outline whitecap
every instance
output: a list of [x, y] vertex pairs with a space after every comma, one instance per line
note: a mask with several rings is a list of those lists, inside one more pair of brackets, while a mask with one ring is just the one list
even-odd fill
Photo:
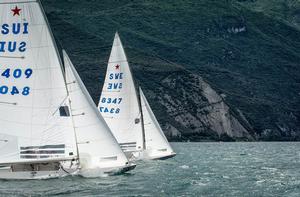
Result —
[[187, 165], [183, 165], [178, 167], [181, 167], [179, 168], [185, 169], [189, 169], [189, 166]]
[[267, 180], [260, 180], [256, 181], [256, 184], [260, 184], [266, 181]]
[[278, 169], [277, 168], [267, 167], [263, 167], [260, 169], [264, 170], [273, 171], [277, 171]]

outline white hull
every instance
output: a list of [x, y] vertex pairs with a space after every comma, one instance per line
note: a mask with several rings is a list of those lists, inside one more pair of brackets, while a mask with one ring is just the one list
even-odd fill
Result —
[[166, 154], [161, 154], [147, 155], [147, 159], [150, 160], [165, 160], [176, 156], [176, 153], [174, 152]]
[[0, 179], [20, 179], [24, 180], [43, 179], [47, 179], [63, 177], [70, 175], [65, 172], [61, 170], [53, 171], [29, 171], [17, 172], [13, 172], [9, 169], [11, 168], [9, 166], [8, 169], [5, 169], [1, 168], [0, 171]]
[[[24, 180], [45, 179], [60, 178], [68, 176], [72, 176], [77, 175], [82, 176], [87, 178], [92, 177], [97, 177], [105, 175], [113, 175], [123, 173], [132, 170], [136, 167], [136, 164], [131, 163], [125, 166], [116, 167], [100, 168], [84, 170], [82, 170], [75, 165], [71, 166], [70, 165], [71, 163], [62, 162], [60, 168], [55, 170], [32, 170], [14, 171], [12, 167], [10, 166], [4, 166], [0, 167], [0, 179], [13, 180], [13, 179], [18, 180]], [[66, 167], [69, 166], [71, 167]]]
[[32, 168], [30, 164], [22, 164], [17, 166], [4, 166], [0, 167], [0, 179], [23, 179], [27, 180], [34, 179], [49, 179], [63, 177], [70, 175], [75, 175], [77, 174], [79, 170], [77, 166], [78, 165], [71, 165], [71, 161], [68, 161], [59, 163], [51, 164], [32, 164]]
[[135, 152], [131, 152], [131, 154], [127, 153], [128, 158], [130, 161], [147, 160], [163, 160], [171, 158], [175, 156], [176, 156], [176, 154], [175, 152], [171, 152], [155, 151], [143, 150], [145, 151]]

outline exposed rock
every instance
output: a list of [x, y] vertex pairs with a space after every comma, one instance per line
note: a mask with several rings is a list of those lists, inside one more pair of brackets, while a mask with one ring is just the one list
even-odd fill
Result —
[[[221, 141], [224, 135], [232, 139], [244, 139], [253, 140], [253, 138], [249, 133], [249, 132], [233, 115], [230, 110], [230, 108], [216, 91], [212, 89], [210, 85], [201, 78], [200, 76], [186, 72], [180, 72], [167, 77], [162, 81], [163, 89], [162, 88], [157, 96], [158, 102], [165, 108], [170, 117], [174, 120], [176, 124], [172, 125], [172, 121], [167, 123], [167, 130], [166, 134], [171, 137], [175, 135], [176, 137], [188, 134], [202, 133], [213, 132]], [[241, 119], [245, 119], [245, 117], [238, 117]], [[175, 125], [177, 129], [174, 133]], [[181, 135], [177, 135], [180, 131]]]

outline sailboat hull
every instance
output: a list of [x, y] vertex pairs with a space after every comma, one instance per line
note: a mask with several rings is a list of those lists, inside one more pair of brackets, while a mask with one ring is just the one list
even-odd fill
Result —
[[176, 153], [171, 153], [173, 154], [167, 155], [161, 156], [163, 155], [159, 156], [155, 156], [149, 158], [152, 160], [164, 160], [175, 157], [176, 155]]
[[159, 151], [154, 151], [150, 149], [151, 150], [146, 150], [144, 151], [141, 159], [144, 160], [165, 160], [176, 156], [176, 153], [175, 152], [163, 151], [157, 150]]
[[130, 163], [125, 166], [115, 167], [100, 168], [86, 169], [81, 169], [79, 173], [80, 176], [87, 178], [92, 178], [104, 176], [111, 175], [117, 175], [122, 174], [129, 171], [134, 169], [136, 166], [136, 164]]
[[152, 160], [165, 160], [176, 156], [176, 153], [174, 152], [166, 152], [166, 153], [158, 151], [144, 150], [146, 151], [131, 152], [131, 153], [128, 157], [128, 158], [130, 161], [134, 161], [145, 160], [143, 161]]
[[77, 166], [70, 166], [68, 165], [72, 163], [61, 162], [63, 163], [52, 163], [30, 164], [22, 164], [5, 166], [1, 166], [0, 169], [0, 179], [13, 180], [25, 180], [44, 179], [48, 179], [64, 177], [70, 175], [77, 175], [79, 170]]
[[0, 169], [0, 179], [11, 180], [26, 180], [47, 179], [60, 178], [68, 176], [72, 176], [77, 175], [82, 176], [87, 178], [92, 177], [98, 177], [105, 174], [110, 175], [116, 175], [124, 173], [134, 169], [136, 166], [136, 164], [128, 164], [128, 165], [124, 167], [106, 168], [90, 170], [80, 170], [77, 168], [60, 168], [57, 170], [47, 170], [39, 171], [35, 170], [21, 171], [13, 171], [11, 166], [1, 166]]
[[9, 166], [8, 169], [0, 169], [0, 179], [14, 179], [14, 180], [18, 179], [25, 180], [44, 179], [49, 179], [63, 177], [70, 175], [71, 174], [65, 173], [65, 172], [61, 170], [55, 171], [31, 171], [17, 172], [13, 172], [9, 169], [11, 168]]

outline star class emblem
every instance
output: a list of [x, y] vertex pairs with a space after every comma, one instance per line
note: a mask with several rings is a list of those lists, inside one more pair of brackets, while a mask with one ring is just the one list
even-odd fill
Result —
[[15, 8], [10, 10], [13, 12], [13, 16], [17, 15], [20, 16], [20, 13], [21, 9], [16, 6], [15, 7]]
[[116, 70], [120, 69], [120, 65], [118, 63], [115, 67]]

